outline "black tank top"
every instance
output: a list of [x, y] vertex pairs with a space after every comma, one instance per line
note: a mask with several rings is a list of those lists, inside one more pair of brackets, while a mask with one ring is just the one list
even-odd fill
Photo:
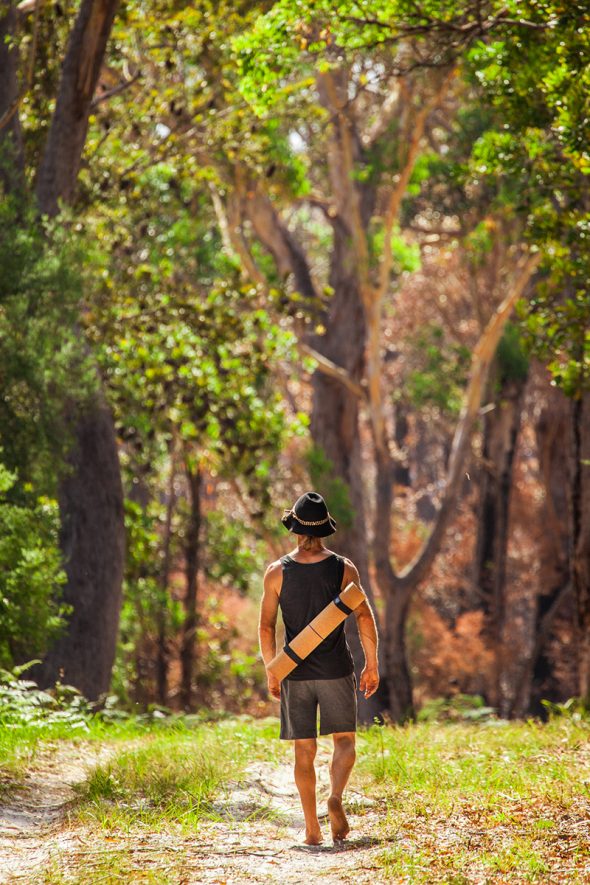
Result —
[[[339, 594], [344, 572], [344, 559], [335, 553], [316, 563], [299, 563], [287, 555], [281, 558], [282, 568], [282, 585], [279, 602], [285, 627], [286, 641], [290, 642], [321, 610]], [[344, 624], [340, 624], [286, 679], [298, 680], [334, 679], [350, 675], [354, 670], [352, 656], [345, 637]]]

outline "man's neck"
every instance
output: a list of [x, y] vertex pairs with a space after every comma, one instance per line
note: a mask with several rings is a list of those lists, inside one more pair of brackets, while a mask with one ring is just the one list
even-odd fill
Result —
[[325, 558], [329, 553], [321, 538], [315, 538], [311, 539], [303, 537], [298, 539], [298, 544], [297, 549], [294, 553], [294, 557], [297, 561], [304, 562], [310, 562], [319, 561]]

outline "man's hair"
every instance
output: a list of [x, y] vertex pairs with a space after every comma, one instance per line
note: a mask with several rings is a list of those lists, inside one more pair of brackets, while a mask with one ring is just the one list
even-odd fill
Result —
[[305, 550], [313, 549], [317, 544], [318, 540], [321, 544], [321, 539], [317, 537], [313, 536], [305, 535], [300, 535], [300, 547]]

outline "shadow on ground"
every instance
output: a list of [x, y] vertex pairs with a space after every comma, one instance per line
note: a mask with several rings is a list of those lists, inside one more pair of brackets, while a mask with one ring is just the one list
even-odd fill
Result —
[[296, 845], [292, 846], [292, 850], [303, 852], [307, 854], [335, 854], [357, 850], [362, 850], [377, 847], [386, 843], [382, 840], [371, 837], [359, 837], [355, 838], [337, 841], [331, 844], [309, 845]]

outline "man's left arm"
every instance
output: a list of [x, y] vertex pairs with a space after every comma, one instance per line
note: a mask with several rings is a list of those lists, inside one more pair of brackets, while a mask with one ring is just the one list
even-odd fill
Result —
[[[363, 601], [354, 611], [361, 644], [365, 658], [365, 665], [361, 674], [359, 689], [368, 698], [376, 692], [379, 685], [378, 652], [378, 635], [374, 615], [368, 601]], [[344, 586], [352, 581], [361, 587], [359, 573], [352, 562], [346, 560], [343, 582]]]

